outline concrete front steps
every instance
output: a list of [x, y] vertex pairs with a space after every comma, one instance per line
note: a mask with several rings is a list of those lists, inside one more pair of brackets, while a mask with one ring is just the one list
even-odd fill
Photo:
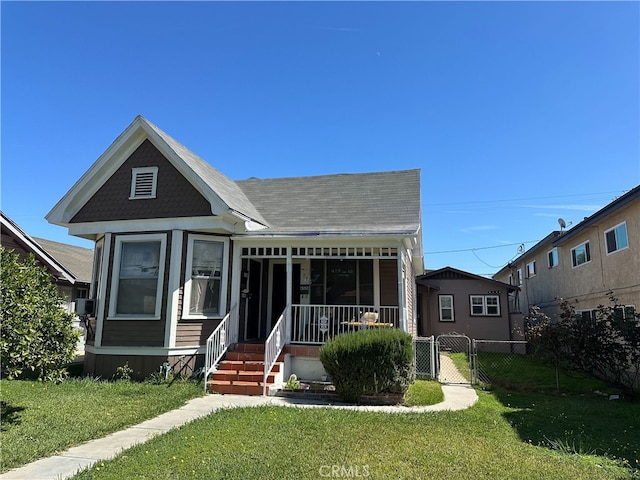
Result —
[[[233, 345], [219, 365], [218, 369], [210, 378], [208, 382], [208, 391], [212, 393], [244, 395], [262, 395], [263, 391], [264, 357], [265, 347], [263, 343], [239, 343]], [[267, 378], [267, 394], [269, 394], [269, 387], [274, 385], [275, 381], [282, 382], [282, 373], [284, 358], [281, 354]]]

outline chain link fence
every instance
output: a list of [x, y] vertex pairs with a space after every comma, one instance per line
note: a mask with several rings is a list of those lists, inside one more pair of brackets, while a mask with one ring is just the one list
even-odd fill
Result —
[[526, 361], [527, 347], [526, 341], [472, 340], [463, 335], [451, 334], [434, 337], [418, 337], [414, 339], [414, 347], [416, 374], [417, 378], [426, 379], [435, 379], [443, 383], [468, 383], [489, 385], [499, 378], [502, 383], [508, 383], [510, 379], [516, 380], [526, 373], [527, 365]]
[[472, 368], [477, 383], [486, 384], [492, 384], [494, 380], [499, 378], [501, 382], [509, 382], [509, 379], [516, 379], [521, 378], [526, 371], [527, 366], [525, 359], [527, 352], [527, 341], [522, 341], [473, 340], [472, 345]]
[[418, 337], [414, 338], [414, 351], [415, 359], [416, 377], [422, 379], [434, 379], [436, 375], [435, 346], [435, 339], [432, 335], [431, 337]]

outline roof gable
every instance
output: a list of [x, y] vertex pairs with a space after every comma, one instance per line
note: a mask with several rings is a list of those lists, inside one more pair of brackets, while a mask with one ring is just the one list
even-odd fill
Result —
[[[37, 241], [24, 232], [21, 228], [2, 212], [0, 212], [0, 222], [2, 233], [2, 237], [10, 237], [17, 247], [27, 254], [32, 253], [35, 257], [47, 270], [50, 274], [58, 279], [74, 284], [76, 282], [76, 278], [74, 274], [41, 246]], [[9, 247], [8, 242], [3, 238], [3, 247]]]
[[519, 290], [519, 287], [481, 276], [449, 267], [445, 267], [440, 269], [429, 272], [416, 278], [416, 284], [429, 286], [429, 280], [467, 280], [482, 281], [486, 283], [510, 290]]
[[188, 149], [141, 116], [138, 116], [72, 187], [46, 216], [48, 221], [55, 224], [67, 226], [72, 219], [143, 143], [146, 139], [162, 154], [209, 203], [213, 215], [230, 214], [262, 225], [266, 222], [236, 184]]

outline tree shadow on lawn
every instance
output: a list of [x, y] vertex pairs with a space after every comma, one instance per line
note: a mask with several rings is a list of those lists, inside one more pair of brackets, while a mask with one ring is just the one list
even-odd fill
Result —
[[0, 401], [0, 431], [6, 431], [10, 425], [16, 425], [20, 423], [21, 412], [25, 410], [25, 407], [18, 406], [14, 406], [4, 401]]
[[613, 459], [623, 460], [640, 472], [640, 404], [621, 400], [611, 401], [607, 399], [584, 396], [569, 396], [533, 393], [515, 392], [500, 389], [493, 391], [499, 401], [506, 407], [512, 410], [503, 415], [519, 435], [522, 441], [560, 451], [564, 453], [586, 455], [603, 455]]

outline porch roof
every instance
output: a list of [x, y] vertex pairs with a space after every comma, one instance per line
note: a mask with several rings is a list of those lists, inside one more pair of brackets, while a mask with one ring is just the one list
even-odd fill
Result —
[[261, 179], [254, 178], [235, 182], [257, 208], [271, 228], [251, 233], [255, 235], [292, 234], [416, 234], [420, 229], [420, 169], [398, 171], [285, 178]]

